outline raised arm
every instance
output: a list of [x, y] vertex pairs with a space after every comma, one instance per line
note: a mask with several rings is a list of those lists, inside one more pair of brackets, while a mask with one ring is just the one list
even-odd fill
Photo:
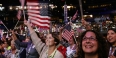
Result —
[[22, 47], [26, 48], [28, 44], [28, 42], [20, 42], [15, 33], [14, 32], [13, 30], [12, 33], [12, 37], [14, 41], [17, 46], [18, 47]]
[[86, 29], [87, 30], [91, 30], [92, 29], [90, 24], [86, 21], [83, 19], [81, 19], [82, 24]]
[[45, 45], [45, 43], [43, 43], [39, 37], [38, 37], [36, 33], [31, 26], [30, 27], [29, 21], [24, 20], [24, 24], [27, 25], [28, 28], [31, 36], [32, 41], [35, 46], [35, 47], [39, 54], [40, 54], [42, 49]]

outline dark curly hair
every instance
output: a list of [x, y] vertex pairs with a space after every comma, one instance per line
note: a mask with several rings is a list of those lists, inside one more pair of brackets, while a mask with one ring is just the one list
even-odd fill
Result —
[[[115, 32], [116, 34], [116, 29], [114, 28], [109, 28], [107, 32], [107, 34], [109, 30], [111, 30]], [[108, 41], [107, 41], [109, 46], [108, 47], [109, 49], [111, 45], [112, 47], [112, 44]]]
[[98, 58], [108, 58], [108, 54], [107, 43], [105, 39], [104, 39], [102, 35], [97, 32], [93, 30], [87, 30], [83, 32], [80, 36], [80, 40], [79, 49], [78, 54], [79, 52], [78, 56], [79, 54], [78, 58], [85, 58], [85, 56], [83, 55], [85, 55], [83, 50], [82, 49], [82, 39], [85, 35], [87, 32], [93, 32], [96, 36], [96, 37], [98, 44], [98, 51], [97, 49], [98, 54]]

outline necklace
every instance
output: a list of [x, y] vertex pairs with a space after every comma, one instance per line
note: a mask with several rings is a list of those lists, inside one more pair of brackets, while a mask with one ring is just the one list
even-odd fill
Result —
[[55, 52], [54, 50], [53, 55], [50, 56], [49, 57], [47, 52], [47, 58], [54, 58], [55, 55], [57, 50], [55, 48]]

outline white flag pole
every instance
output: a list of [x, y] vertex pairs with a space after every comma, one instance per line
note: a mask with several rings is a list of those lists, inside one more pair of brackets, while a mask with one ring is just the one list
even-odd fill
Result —
[[19, 20], [18, 20], [13, 30], [15, 29], [19, 22]]
[[8, 32], [9, 30], [3, 22], [1, 21], [3, 25], [4, 25], [7, 30]]
[[[25, 0], [19, 0], [21, 4], [23, 12], [24, 18], [25, 19], [24, 7]], [[18, 24], [20, 19], [19, 19], [16, 24], [13, 30], [15, 29]]]
[[23, 8], [23, 12], [24, 20], [26, 19], [24, 10]]
[[[74, 34], [74, 41], [75, 41], [77, 46], [78, 46], [77, 39], [76, 41], [75, 32]], [[72, 21], [71, 23], [72, 16], [70, 19], [71, 30], [72, 28]]]

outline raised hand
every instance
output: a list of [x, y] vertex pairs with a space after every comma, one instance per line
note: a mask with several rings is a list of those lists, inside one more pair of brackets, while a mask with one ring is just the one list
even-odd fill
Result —
[[29, 25], [30, 24], [29, 21], [28, 21], [24, 19], [24, 23], [25, 25]]
[[19, 10], [17, 14], [17, 17], [20, 21], [21, 17], [21, 13], [22, 15], [21, 10]]
[[87, 25], [87, 22], [83, 19], [81, 19], [81, 21], [83, 26]]

